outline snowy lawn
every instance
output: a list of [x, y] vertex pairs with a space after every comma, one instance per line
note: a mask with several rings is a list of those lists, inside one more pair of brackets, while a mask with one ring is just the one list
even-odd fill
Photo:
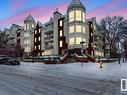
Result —
[[84, 63], [82, 68], [80, 63], [71, 64], [47, 65], [40, 63], [24, 63], [22, 62], [20, 66], [12, 66], [0, 65], [0, 95], [126, 95], [127, 93], [121, 93], [120, 90], [120, 79], [125, 78], [127, 79], [127, 63], [122, 63], [120, 66], [117, 62], [109, 64], [103, 64], [103, 68], [101, 70], [98, 64], [92, 63]]

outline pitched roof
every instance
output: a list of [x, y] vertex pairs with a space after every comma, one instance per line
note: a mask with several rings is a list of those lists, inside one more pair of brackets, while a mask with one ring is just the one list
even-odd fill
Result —
[[37, 20], [37, 25], [40, 27], [42, 27], [42, 23], [38, 21]]
[[85, 6], [82, 4], [80, 0], [72, 0], [68, 8], [69, 9], [73, 8], [74, 7], [79, 7], [84, 9], [85, 10], [86, 10]]
[[24, 23], [25, 22], [30, 22], [28, 21], [32, 22], [35, 22], [34, 18], [30, 15], [25, 19]]

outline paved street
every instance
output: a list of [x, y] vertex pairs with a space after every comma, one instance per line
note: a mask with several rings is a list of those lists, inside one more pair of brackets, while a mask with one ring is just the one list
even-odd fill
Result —
[[127, 80], [127, 63], [122, 63], [122, 66], [117, 63], [108, 64], [104, 64], [102, 69], [100, 69], [98, 64], [92, 63], [84, 64], [81, 68], [81, 64], [74, 64], [54, 65], [48, 65], [36, 63], [21, 63], [21, 65], [19, 66], [10, 66], [0, 65], [0, 95], [127, 95], [127, 93], [121, 93], [120, 90], [120, 79], [122, 78], [126, 78]]

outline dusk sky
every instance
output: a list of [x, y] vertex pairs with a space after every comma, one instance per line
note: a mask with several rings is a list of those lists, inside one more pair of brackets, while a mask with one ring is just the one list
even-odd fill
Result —
[[[71, 0], [0, 0], [0, 29], [4, 29], [5, 27], [9, 28], [11, 24], [15, 23], [16, 24], [23, 25], [23, 22], [26, 17], [30, 14], [34, 17], [35, 21], [41, 21], [43, 23], [49, 20], [56, 8], [59, 8], [59, 11], [63, 14], [65, 14], [68, 6], [70, 4]], [[103, 18], [108, 15], [111, 16], [116, 15], [125, 16], [123, 17], [127, 18], [127, 0], [81, 0], [81, 1], [84, 5], [86, 7], [87, 13], [87, 18], [94, 17], [96, 17], [98, 21], [102, 18]]]

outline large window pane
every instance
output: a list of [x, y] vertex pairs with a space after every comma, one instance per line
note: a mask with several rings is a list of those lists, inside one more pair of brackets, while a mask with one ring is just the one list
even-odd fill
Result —
[[74, 38], [70, 38], [70, 42], [69, 40], [70, 45], [74, 45]]
[[76, 44], [80, 44], [81, 41], [82, 43], [82, 38], [81, 37], [77, 37], [76, 40]]
[[73, 33], [74, 31], [74, 26], [70, 26], [70, 33]]
[[82, 11], [83, 15], [83, 22], [85, 22], [85, 13], [83, 12]]
[[83, 25], [83, 33], [85, 33], [85, 27]]
[[77, 21], [81, 21], [82, 19], [82, 11], [80, 10], [76, 10], [76, 19]]
[[69, 12], [69, 22], [75, 21], [74, 20], [74, 11], [70, 11], [72, 12]]
[[81, 25], [76, 25], [76, 32], [82, 32], [82, 28]]

